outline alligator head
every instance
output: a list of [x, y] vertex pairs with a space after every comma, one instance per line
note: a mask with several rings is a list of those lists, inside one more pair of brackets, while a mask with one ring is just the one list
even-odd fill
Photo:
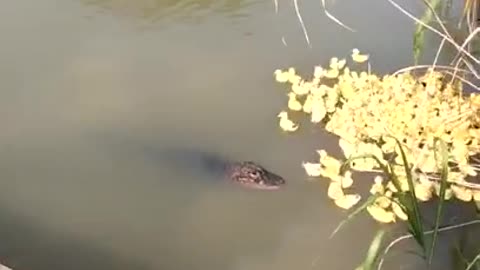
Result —
[[263, 167], [254, 162], [248, 161], [246, 162], [237, 162], [230, 164], [227, 168], [226, 173], [226, 177], [232, 181], [241, 184], [241, 185], [249, 188], [265, 190], [275, 190], [279, 188], [287, 182], [280, 176], [276, 174], [269, 171]]

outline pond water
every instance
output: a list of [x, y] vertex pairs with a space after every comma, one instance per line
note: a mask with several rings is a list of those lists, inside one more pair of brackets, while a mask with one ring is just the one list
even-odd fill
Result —
[[[0, 31], [2, 35], [0, 54], [0, 117], [3, 129], [0, 133], [0, 206], [0, 260], [15, 269], [208, 269], [215, 270], [352, 269], [360, 262], [377, 227], [368, 217], [359, 218], [334, 238], [327, 237], [346, 215], [326, 199], [324, 182], [310, 182], [299, 164], [303, 161], [316, 159], [315, 149], [338, 151], [334, 137], [307, 123], [295, 135], [285, 134], [278, 128], [276, 114], [286, 106], [286, 90], [272, 78], [274, 69], [295, 66], [308, 75], [316, 64], [324, 64], [333, 56], [346, 56], [354, 46], [372, 54], [374, 70], [383, 74], [411, 64], [411, 44], [412, 22], [386, 1], [344, 1], [328, 2], [332, 13], [357, 31], [353, 33], [340, 27], [323, 14], [319, 1], [302, 1], [300, 6], [313, 48], [307, 46], [291, 1], [280, 1], [277, 15], [272, 1], [232, 0], [215, 1], [203, 0], [161, 1], [157, 0], [51, 0], [37, 1], [18, 0], [4, 2], [0, 11]], [[287, 187], [277, 192], [260, 192], [225, 186], [209, 177], [169, 167], [146, 155], [130, 153], [130, 148], [144, 145], [153, 147], [178, 146], [212, 152], [240, 160], [256, 160], [287, 179]], [[126, 140], [113, 148], [107, 141]], [[420, 5], [410, 7], [418, 14]]]

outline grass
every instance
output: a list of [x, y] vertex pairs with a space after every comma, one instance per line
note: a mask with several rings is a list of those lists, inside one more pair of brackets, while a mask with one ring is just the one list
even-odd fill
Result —
[[367, 252], [366, 258], [362, 264], [358, 266], [355, 270], [371, 270], [375, 269], [375, 266], [380, 258], [380, 256], [381, 244], [386, 232], [385, 230], [381, 230], [376, 233], [376, 234]]

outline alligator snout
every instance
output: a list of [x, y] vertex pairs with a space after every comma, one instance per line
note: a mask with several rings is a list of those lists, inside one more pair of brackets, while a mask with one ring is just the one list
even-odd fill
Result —
[[238, 162], [230, 164], [226, 172], [227, 176], [230, 180], [248, 188], [264, 190], [276, 190], [282, 187], [281, 186], [286, 184], [285, 179], [278, 175], [266, 169], [260, 165], [256, 163], [251, 161], [245, 162]]

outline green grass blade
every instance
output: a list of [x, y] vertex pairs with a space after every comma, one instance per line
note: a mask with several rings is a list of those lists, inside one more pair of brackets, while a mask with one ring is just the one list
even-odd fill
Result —
[[352, 219], [362, 212], [367, 207], [374, 203], [375, 201], [379, 196], [380, 195], [372, 195], [360, 206], [356, 208], [353, 212], [348, 215], [347, 218], [341, 221], [332, 233], [329, 238], [333, 238], [334, 235], [345, 225]]
[[[441, 177], [439, 197], [440, 197], [439, 202], [436, 213], [435, 225], [431, 244], [429, 248], [428, 257], [428, 265], [431, 265], [435, 247], [438, 235], [438, 230], [440, 225], [441, 219], [443, 212], [443, 207], [445, 199], [445, 192], [447, 188], [448, 170], [448, 152], [447, 147], [444, 141], [438, 138], [434, 138], [434, 145], [437, 146], [438, 142], [440, 146], [441, 164]], [[436, 147], [434, 147], [434, 157], [438, 165], [438, 152]]]
[[413, 42], [413, 51], [414, 61], [414, 65], [417, 65], [424, 46], [424, 28], [422, 25], [418, 25], [414, 33]]
[[415, 192], [411, 169], [402, 146], [400, 142], [397, 138], [390, 136], [395, 140], [400, 151], [401, 156], [405, 170], [407, 181], [409, 188], [408, 196], [404, 193], [400, 193], [400, 201], [408, 210], [406, 213], [408, 217], [408, 224], [409, 222], [411, 232], [419, 245], [420, 245], [425, 253], [425, 239], [424, 234], [423, 223], [422, 218], [420, 214], [418, 202]]
[[[389, 163], [388, 166], [390, 170], [390, 172], [388, 176], [389, 178], [389, 180], [391, 180], [395, 187], [399, 192], [402, 190], [401, 185], [395, 172], [393, 168], [392, 164]], [[401, 194], [400, 192], [399, 194]]]
[[[416, 66], [418, 63], [419, 58], [424, 46], [424, 35], [425, 29], [423, 25], [419, 24], [417, 24], [414, 34], [413, 41], [413, 46], [414, 62]], [[420, 20], [427, 25], [432, 21], [433, 13], [428, 7]], [[430, 4], [434, 9], [438, 8], [436, 7], [442, 2], [439, 0], [430, 0]]]
[[356, 268], [356, 270], [373, 270], [378, 259], [380, 254], [380, 249], [383, 238], [386, 232], [385, 230], [381, 230], [376, 233], [376, 234], [367, 252], [367, 255], [364, 261], [361, 265]]

